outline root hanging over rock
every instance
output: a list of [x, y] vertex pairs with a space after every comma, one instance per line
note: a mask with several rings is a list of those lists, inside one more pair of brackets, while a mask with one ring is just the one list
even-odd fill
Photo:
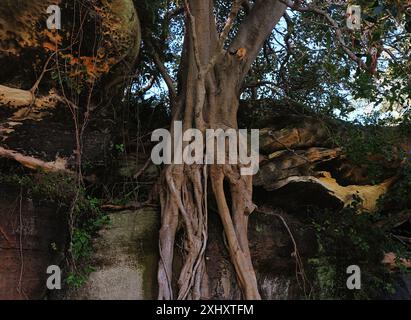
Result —
[[[208, 235], [207, 224], [208, 219], [207, 196], [207, 186], [210, 175], [211, 185], [225, 233], [229, 253], [238, 277], [239, 282], [246, 299], [260, 299], [256, 278], [251, 259], [247, 235], [248, 221], [248, 216], [255, 208], [251, 200], [251, 177], [243, 177], [234, 170], [239, 169], [226, 165], [213, 165], [209, 167], [205, 165], [170, 165], [164, 170], [162, 189], [160, 194], [162, 214], [162, 226], [160, 232], [160, 257], [158, 277], [159, 289], [159, 299], [199, 299], [208, 297], [207, 286], [207, 276], [205, 260], [205, 253]], [[183, 264], [178, 281], [178, 293], [174, 295], [172, 277], [174, 247], [176, 240], [176, 232], [181, 221], [184, 231]], [[232, 207], [230, 211], [224, 188], [225, 179], [229, 185]]]

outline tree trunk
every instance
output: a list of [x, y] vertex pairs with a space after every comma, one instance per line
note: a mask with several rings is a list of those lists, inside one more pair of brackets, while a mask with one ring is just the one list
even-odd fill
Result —
[[[251, 260], [247, 232], [249, 215], [253, 212], [255, 207], [252, 201], [252, 178], [240, 175], [240, 165], [183, 165], [168, 165], [164, 170], [161, 196], [162, 218], [162, 225], [160, 233], [160, 259], [158, 276], [159, 288], [159, 299], [173, 299], [172, 282], [173, 250], [177, 228], [181, 216], [185, 232], [183, 265], [178, 282], [178, 299], [192, 299], [207, 298], [207, 279], [204, 254], [207, 243], [207, 200], [207, 183], [209, 177], [221, 220], [224, 228], [228, 249], [245, 299], [260, 299], [255, 274]], [[253, 24], [257, 23], [260, 27], [265, 26], [260, 34], [254, 37], [250, 43], [244, 43], [249, 38], [240, 31], [238, 37], [232, 44], [239, 46], [225, 51], [223, 47], [231, 25], [240, 8], [241, 1], [235, 1], [229, 18], [221, 36], [218, 36], [213, 15], [213, 1], [201, 1], [191, 0], [186, 2], [186, 32], [182, 60], [179, 72], [179, 92], [173, 104], [173, 121], [183, 121], [183, 132], [194, 127], [204, 133], [206, 129], [238, 129], [237, 118], [240, 90], [244, 78], [263, 41], [269, 34], [284, 12], [283, 4], [277, 7], [277, 1], [259, 2], [256, 6], [256, 10], [270, 9], [275, 14], [262, 24], [251, 14], [246, 20], [245, 30], [250, 30]], [[228, 184], [229, 196], [224, 183]], [[228, 200], [231, 195], [231, 208]]]

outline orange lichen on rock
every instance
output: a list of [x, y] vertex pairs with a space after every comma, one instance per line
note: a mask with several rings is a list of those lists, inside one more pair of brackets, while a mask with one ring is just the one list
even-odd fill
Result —
[[92, 82], [103, 75], [108, 73], [114, 63], [114, 58], [102, 59], [98, 57], [90, 56], [85, 56], [75, 57], [70, 54], [62, 54], [61, 52], [60, 56], [66, 61], [66, 65], [70, 66], [68, 71], [69, 77], [73, 78], [80, 77], [87, 82]]
[[102, 61], [98, 59], [95, 57], [80, 57], [81, 60], [83, 65], [86, 69], [88, 76], [95, 78], [102, 74], [108, 73], [110, 69], [110, 64], [111, 60], [107, 61]]
[[61, 35], [55, 30], [51, 31], [46, 29], [40, 34], [46, 39], [42, 44], [43, 48], [47, 51], [56, 51], [61, 44], [63, 39]]
[[[9, 3], [6, 1], [0, 1], [0, 38], [2, 43], [0, 50], [2, 52], [10, 55], [19, 56], [24, 48], [38, 48], [42, 47], [42, 35], [38, 27], [48, 18], [47, 8], [50, 4], [43, 0], [19, 0], [19, 6], [11, 5], [12, 1]], [[56, 0], [53, 4], [59, 4], [60, 0]]]
[[43, 48], [47, 50], [45, 51], [55, 51], [57, 50], [57, 46], [56, 45], [49, 42], [44, 42], [43, 44]]

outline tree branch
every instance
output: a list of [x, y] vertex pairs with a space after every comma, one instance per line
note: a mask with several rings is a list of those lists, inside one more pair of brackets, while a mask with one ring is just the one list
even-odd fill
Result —
[[166, 13], [166, 17], [165, 15], [166, 20], [170, 20], [175, 17], [183, 13], [184, 13], [184, 6], [179, 6], [181, 7], [176, 7], [176, 8]]
[[154, 47], [149, 40], [145, 40], [146, 43], [152, 52], [153, 59], [168, 88], [171, 102], [173, 104], [176, 97], [177, 97], [177, 93], [175, 88], [173, 79], [172, 79], [167, 70], [158, 53]]
[[239, 12], [241, 7], [246, 1], [242, 0], [235, 0], [233, 4], [228, 18], [223, 29], [222, 33], [221, 33], [218, 41], [217, 50], [213, 57], [210, 60], [204, 72], [205, 75], [213, 68], [220, 57], [225, 54], [224, 48], [224, 44], [226, 41], [232, 29], [235, 19], [237, 16]]
[[237, 35], [230, 46], [229, 51], [231, 52], [235, 52], [241, 48], [245, 48], [247, 53], [244, 71], [246, 73], [257, 56], [265, 41], [281, 18], [285, 11], [287, 6], [283, 3], [277, 0], [257, 0], [250, 12], [241, 24]]
[[352, 60], [357, 63], [360, 68], [368, 72], [373, 73], [367, 66], [362, 59], [357, 56], [348, 46], [345, 42], [343, 37], [343, 33], [338, 23], [325, 11], [317, 7], [312, 5], [308, 5], [303, 7], [298, 3], [290, 0], [278, 0], [285, 4], [292, 9], [301, 12], [310, 12], [324, 17], [332, 28], [334, 29], [335, 33], [335, 37], [337, 41], [341, 46], [344, 51], [348, 56]]

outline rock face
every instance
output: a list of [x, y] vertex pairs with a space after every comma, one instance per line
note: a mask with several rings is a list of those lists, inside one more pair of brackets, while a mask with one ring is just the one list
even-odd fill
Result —
[[96, 239], [94, 244], [95, 252], [92, 258], [92, 265], [96, 268], [95, 272], [91, 273], [87, 282], [83, 287], [77, 290], [69, 289], [66, 295], [66, 299], [128, 300], [155, 299], [157, 294], [156, 285], [156, 273], [158, 261], [157, 245], [158, 241], [159, 217], [157, 211], [150, 209], [145, 209], [137, 211], [126, 211], [110, 215], [110, 225], [100, 232], [100, 236]]
[[47, 267], [59, 262], [61, 258], [60, 252], [64, 250], [65, 236], [65, 226], [64, 215], [59, 213], [54, 206], [40, 205], [20, 194], [18, 190], [11, 190], [0, 185], [0, 300], [5, 299], [15, 300], [26, 299], [41, 299], [45, 296], [46, 290]]
[[[115, 91], [123, 92], [124, 79], [136, 60], [140, 45], [140, 28], [138, 16], [132, 0], [88, 0], [81, 4], [77, 1], [65, 0], [50, 1], [42, 0], [1, 0], [0, 5], [0, 65], [2, 69], [0, 76], [0, 159], [8, 158], [27, 168], [47, 171], [70, 171], [80, 163], [79, 153], [82, 148], [82, 161], [95, 168], [106, 166], [112, 135], [112, 115], [106, 110], [112, 110], [108, 96], [115, 96]], [[13, 190], [0, 184], [0, 299], [39, 299], [45, 296], [46, 267], [56, 262], [57, 251], [64, 248], [66, 223], [62, 221], [65, 214], [59, 213], [55, 206], [36, 203], [23, 195], [20, 202], [20, 190]], [[46, 22], [48, 18], [47, 7], [52, 4], [61, 6], [62, 30], [48, 30]], [[0, 163], [0, 174], [9, 175], [7, 168], [2, 168]], [[79, 125], [85, 130], [82, 134]]]
[[[0, 156], [10, 158], [29, 168], [39, 167], [51, 172], [49, 164], [45, 166], [41, 163], [59, 161], [58, 170], [75, 166], [78, 159], [79, 150], [96, 143], [102, 145], [111, 137], [112, 121], [113, 116], [109, 113], [118, 105], [113, 99], [117, 94], [121, 97], [128, 75], [138, 56], [141, 40], [139, 19], [132, 0], [87, 0], [83, 6], [74, 1], [60, 0], [53, 3], [61, 8], [61, 30], [49, 30], [46, 23], [51, 14], [46, 13], [51, 1], [41, 0], [32, 0], [10, 1], [0, 2], [0, 63], [2, 70], [0, 77]], [[87, 161], [94, 164], [103, 158], [106, 148], [102, 150], [83, 150]], [[79, 145], [84, 138], [84, 147]]]
[[[299, 284], [295, 274], [296, 266], [296, 261], [293, 255], [294, 250], [292, 242], [283, 222], [274, 215], [259, 213], [255, 213], [250, 217], [249, 232], [250, 248], [253, 265], [255, 269], [260, 292], [263, 299], [272, 300], [299, 299], [304, 297], [303, 289]], [[207, 265], [207, 270], [209, 278], [209, 289], [211, 299], [221, 300], [232, 299], [241, 299], [241, 294], [236, 282], [236, 275], [230, 261], [223, 237], [223, 230], [218, 216], [211, 213], [209, 223], [210, 236], [206, 253]], [[305, 228], [297, 219], [282, 213], [290, 228], [292, 229], [302, 257], [309, 257], [316, 249], [315, 241], [311, 232]]]
[[[143, 209], [136, 211], [128, 211], [110, 214], [110, 225], [100, 232], [100, 236], [95, 241], [94, 246], [95, 252], [91, 260], [91, 265], [95, 267], [96, 271], [91, 273], [86, 284], [79, 289], [70, 288], [61, 296], [52, 298], [74, 299], [121, 300], [153, 299], [157, 297], [158, 237], [160, 222], [159, 212], [153, 209]], [[257, 270], [258, 277], [261, 293], [264, 299], [281, 299], [300, 298], [302, 294], [294, 274], [288, 270], [295, 270], [295, 260], [292, 256], [293, 247], [281, 221], [271, 216], [265, 215], [255, 215], [251, 220], [250, 230], [251, 246], [254, 264]], [[214, 235], [207, 249], [207, 267], [209, 278], [210, 298], [215, 299], [240, 299], [240, 291], [236, 284], [234, 271], [222, 238], [223, 231], [217, 216], [212, 215], [210, 223]], [[306, 232], [298, 230], [295, 235], [298, 240], [309, 239]], [[301, 253], [305, 255], [312, 249], [309, 245], [301, 245]], [[179, 266], [179, 252], [176, 252], [176, 266]], [[296, 221], [291, 221], [291, 226], [296, 227]]]

